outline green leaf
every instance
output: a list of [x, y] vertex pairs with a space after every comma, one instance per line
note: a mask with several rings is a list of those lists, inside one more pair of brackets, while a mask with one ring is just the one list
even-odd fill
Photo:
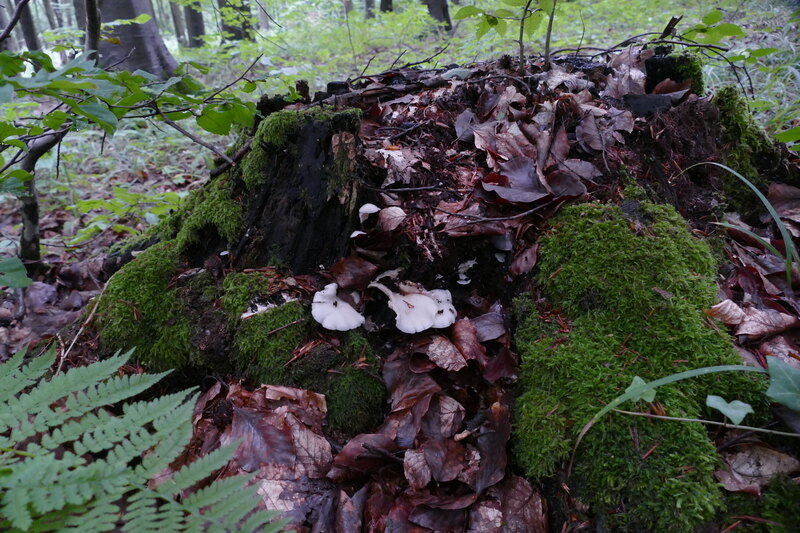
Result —
[[714, 395], [708, 395], [706, 399], [706, 405], [721, 412], [735, 424], [740, 424], [747, 414], [755, 412], [749, 404], [736, 400], [729, 403], [725, 401], [722, 397]]
[[510, 18], [515, 16], [515, 14], [509, 10], [500, 8], [502, 9], [498, 9], [494, 12], [494, 16], [504, 18]]
[[800, 140], [800, 125], [790, 129], [779, 133], [774, 136], [779, 142], [788, 143], [795, 142]]
[[484, 11], [472, 5], [462, 7], [457, 13], [452, 17], [457, 20], [463, 19], [475, 16], [484, 13]]
[[770, 385], [766, 393], [769, 398], [788, 407], [793, 410], [800, 412], [800, 369], [795, 368], [777, 357], [768, 357], [768, 369], [770, 380]]
[[648, 384], [640, 376], [635, 376], [632, 381], [630, 386], [626, 389], [625, 393], [631, 395], [630, 399], [635, 402], [642, 400], [649, 403], [654, 401], [656, 393], [656, 389], [648, 387]]
[[542, 10], [548, 15], [553, 12], [554, 7], [554, 3], [553, 0], [539, 0], [539, 5]]
[[32, 280], [28, 277], [24, 265], [20, 259], [16, 257], [4, 258], [0, 259], [0, 286], [6, 286], [12, 288], [24, 288], [31, 284]]
[[51, 112], [43, 118], [42, 123], [48, 128], [52, 130], [58, 130], [64, 123], [68, 119], [68, 115], [62, 111], [57, 110]]
[[722, 12], [718, 10], [715, 10], [710, 12], [701, 19], [703, 23], [709, 26], [716, 24], [722, 19]]
[[517, 7], [522, 7], [526, 5], [527, 4], [527, 0], [502, 0], [503, 3], [510, 6]]
[[479, 23], [477, 27], [476, 36], [476, 40], [480, 40], [491, 28], [486, 16], [484, 15]]
[[246, 93], [251, 93], [257, 88], [257, 84], [251, 81], [247, 81], [243, 84], [242, 91]]
[[215, 105], [209, 105], [204, 108], [200, 116], [197, 117], [196, 121], [198, 125], [207, 131], [220, 135], [225, 135], [229, 133], [232, 121], [232, 117], [229, 113], [218, 111]]
[[86, 102], [73, 107], [73, 110], [87, 118], [98, 125], [110, 135], [114, 133], [117, 127], [118, 121], [117, 117], [104, 103], [94, 102]]
[[12, 85], [8, 84], [0, 85], [0, 104], [3, 104], [11, 102], [14, 96], [14, 89]]

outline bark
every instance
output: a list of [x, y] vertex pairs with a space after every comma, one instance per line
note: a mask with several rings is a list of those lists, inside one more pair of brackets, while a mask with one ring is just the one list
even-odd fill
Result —
[[[155, 20], [151, 18], [148, 22], [141, 24], [131, 24], [114, 27], [111, 37], [119, 40], [118, 45], [105, 38], [99, 46], [102, 65], [113, 65], [116, 69], [133, 71], [140, 69], [164, 79], [168, 78], [177, 67], [177, 63], [167, 49], [158, 30]], [[101, 22], [108, 22], [120, 19], [132, 19], [144, 13], [154, 16], [149, 0], [131, 0], [124, 2], [113, 0], [100, 0]]]
[[[35, 177], [25, 182], [23, 192], [20, 196], [23, 225], [20, 240], [20, 257], [25, 262], [29, 273], [33, 274], [38, 268], [41, 261], [39, 227], [39, 212], [38, 195], [36, 191]], [[28, 152], [19, 164], [21, 169], [33, 174], [38, 160], [63, 139], [69, 129], [63, 129], [30, 142], [28, 146]]]
[[435, 20], [444, 24], [444, 28], [449, 32], [452, 28], [452, 23], [449, 12], [447, 0], [423, 0], [423, 2], [426, 6], [430, 15]]
[[184, 9], [188, 41], [188, 46], [191, 48], [200, 48], [204, 43], [203, 37], [205, 34], [205, 30], [203, 14], [199, 6], [198, 7], [187, 5]]
[[100, 13], [98, 9], [97, 0], [81, 0], [84, 5], [84, 12], [82, 16], [84, 25], [84, 29], [86, 33], [85, 38], [85, 43], [84, 50], [91, 51], [97, 52], [99, 48], [100, 28]]
[[186, 46], [187, 42], [186, 29], [183, 20], [180, 6], [173, 1], [169, 2], [173, 22], [176, 35], [179, 45]]
[[375, 0], [365, 0], [365, 17], [369, 19], [374, 17]]
[[[35, 27], [30, 7], [30, 3], [22, 9], [19, 25], [21, 29], [27, 49], [31, 51], [40, 50], [40, 45], [36, 28]], [[16, 0], [16, 4], [19, 5], [22, 0]]]
[[393, 10], [393, 0], [380, 0], [380, 11], [383, 12], [392, 12]]
[[254, 39], [252, 33], [251, 13], [249, 4], [243, 3], [238, 6], [230, 4], [228, 0], [217, 0], [220, 11], [221, 19], [221, 29], [224, 35], [223, 40], [237, 41]]

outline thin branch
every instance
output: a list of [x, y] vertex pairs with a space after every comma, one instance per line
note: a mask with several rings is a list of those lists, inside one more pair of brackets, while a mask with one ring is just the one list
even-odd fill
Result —
[[545, 48], [545, 68], [550, 69], [550, 48], [552, 31], [554, 20], [557, 0], [553, 0], [553, 6], [552, 11], [549, 16], [549, 19], [546, 37]]
[[524, 37], [524, 27], [526, 18], [528, 18], [528, 11], [531, 4], [533, 0], [528, 0], [524, 8], [522, 17], [520, 21], [519, 42], [519, 53], [520, 73], [524, 73], [524, 43], [523, 39]]
[[0, 35], [0, 43], [1, 43], [8, 39], [13, 29], [18, 23], [21, 17], [23, 12], [30, 0], [20, 0], [17, 4], [9, 22], [6, 27]]
[[156, 109], [164, 122], [169, 125], [194, 142], [210, 150], [225, 161], [231, 166], [235, 166], [236, 163], [226, 154], [217, 148], [201, 139], [188, 131], [175, 122], [170, 119], [159, 109]]
[[710, 425], [720, 426], [726, 428], [739, 429], [776, 435], [800, 438], [800, 433], [786, 432], [771, 430], [755, 427], [732, 424], [701, 419], [663, 416], [649, 413], [635, 412], [617, 409], [613, 409], [614, 412], [630, 415], [662, 420], [686, 422], [697, 422]]

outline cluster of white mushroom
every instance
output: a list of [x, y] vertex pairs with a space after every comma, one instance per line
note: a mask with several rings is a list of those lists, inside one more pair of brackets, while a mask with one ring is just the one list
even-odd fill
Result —
[[[396, 327], [402, 332], [412, 334], [432, 328], [444, 328], [454, 324], [457, 314], [452, 304], [452, 297], [449, 290], [440, 289], [428, 291], [416, 283], [402, 282], [399, 286], [400, 293], [395, 293], [381, 283], [376, 281], [369, 284], [369, 287], [378, 289], [388, 297], [388, 305], [396, 313]], [[347, 331], [361, 326], [366, 319], [351, 304], [337, 296], [338, 286], [335, 282], [315, 294], [312, 303], [312, 317], [326, 329], [338, 331]]]

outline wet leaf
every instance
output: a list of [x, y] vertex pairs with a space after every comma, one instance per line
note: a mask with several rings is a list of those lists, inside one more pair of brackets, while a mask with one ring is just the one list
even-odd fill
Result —
[[727, 325], [738, 325], [743, 321], [746, 315], [744, 311], [735, 303], [731, 299], [727, 299], [704, 311], [705, 313]]
[[379, 225], [382, 230], [389, 232], [394, 230], [404, 222], [406, 218], [406, 214], [404, 210], [399, 207], [393, 206], [382, 209], [379, 213]]
[[358, 256], [348, 256], [341, 259], [329, 269], [334, 277], [336, 282], [341, 289], [351, 289], [362, 290], [366, 288], [369, 283], [374, 277], [378, 270], [377, 266]]
[[467, 366], [467, 362], [456, 346], [445, 337], [440, 335], [437, 335], [433, 337], [428, 345], [424, 347], [422, 353], [424, 353], [440, 368], [450, 371], [457, 371]]
[[749, 443], [737, 447], [735, 452], [722, 454], [726, 464], [725, 469], [714, 473], [717, 478], [727, 490], [734, 492], [746, 492], [759, 495], [761, 487], [765, 486], [773, 477], [779, 474], [790, 474], [800, 469], [800, 461], [786, 454], [757, 443]]
[[752, 338], [758, 338], [779, 333], [795, 327], [800, 323], [796, 317], [788, 314], [772, 310], [761, 310], [751, 306], [744, 308], [745, 318], [739, 325], [736, 331], [736, 335], [746, 335]]

